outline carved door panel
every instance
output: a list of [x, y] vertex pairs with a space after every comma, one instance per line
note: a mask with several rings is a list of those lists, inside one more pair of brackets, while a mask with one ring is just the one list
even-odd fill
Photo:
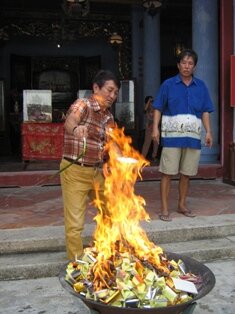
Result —
[[17, 89], [20, 93], [25, 89], [29, 89], [32, 87], [31, 84], [31, 57], [26, 56], [12, 55], [11, 56], [10, 62], [11, 66], [11, 90], [13, 89]]
[[79, 88], [83, 90], [88, 90], [92, 89], [92, 80], [96, 73], [97, 73], [101, 66], [101, 60], [100, 56], [95, 56], [93, 57], [80, 57], [80, 81]]
[[63, 118], [65, 113], [69, 107], [72, 102], [76, 99], [76, 95], [79, 88], [79, 58], [72, 56], [42, 56], [38, 57], [32, 57], [32, 71], [33, 75], [32, 82], [33, 80], [32, 87], [36, 89], [52, 90], [52, 122], [60, 122]]

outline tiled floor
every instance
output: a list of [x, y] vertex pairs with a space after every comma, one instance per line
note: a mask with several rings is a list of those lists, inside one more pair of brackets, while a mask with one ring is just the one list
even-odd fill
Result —
[[[61, 192], [61, 187], [58, 185], [54, 186], [33, 186], [17, 188], [0, 188], [0, 229], [30, 227], [35, 227], [53, 225], [63, 225], [63, 208]], [[225, 184], [218, 178], [213, 180], [191, 180], [190, 189], [188, 199], [188, 206], [196, 215], [201, 216], [228, 214], [235, 213], [235, 187], [231, 185]], [[151, 219], [157, 219], [160, 207], [159, 192], [160, 180], [148, 181], [137, 182], [135, 188], [135, 194], [140, 195], [146, 200], [146, 210], [149, 214]], [[172, 217], [184, 217], [176, 212], [177, 206], [177, 197], [178, 181], [173, 179], [170, 194], [169, 206]], [[86, 217], [86, 223], [91, 223], [96, 213], [95, 207], [89, 204]], [[161, 222], [167, 224], [170, 222]]]

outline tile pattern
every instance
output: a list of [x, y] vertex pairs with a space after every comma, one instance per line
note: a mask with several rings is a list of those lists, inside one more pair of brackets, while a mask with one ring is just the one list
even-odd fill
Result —
[[[5, 229], [29, 227], [52, 226], [63, 225], [63, 205], [60, 184], [53, 186], [35, 186], [16, 188], [0, 188], [0, 229]], [[220, 179], [206, 180], [196, 180], [191, 180], [188, 198], [188, 207], [198, 216], [205, 216], [235, 213], [235, 187], [231, 185], [223, 183]], [[146, 210], [149, 214], [151, 219], [158, 219], [160, 204], [160, 180], [146, 181], [137, 182], [135, 186], [135, 194], [143, 197], [146, 202]], [[176, 212], [177, 208], [178, 190], [178, 180], [173, 180], [170, 193], [169, 206], [170, 213], [173, 219], [172, 224], [174, 221], [174, 217], [185, 217]], [[89, 203], [86, 218], [86, 223], [91, 223], [96, 213], [96, 209]]]

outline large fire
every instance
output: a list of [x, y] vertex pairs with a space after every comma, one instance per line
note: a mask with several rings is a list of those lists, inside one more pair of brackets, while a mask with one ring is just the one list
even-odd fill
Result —
[[[178, 277], [185, 273], [180, 270], [179, 262], [169, 261], [161, 248], [149, 240], [145, 232], [140, 225], [140, 221], [150, 219], [145, 209], [145, 200], [139, 195], [135, 195], [134, 187], [137, 179], [141, 177], [141, 171], [149, 162], [136, 150], [131, 145], [131, 138], [124, 135], [124, 129], [115, 128], [108, 131], [109, 140], [106, 146], [109, 156], [108, 167], [110, 171], [105, 171], [106, 175], [105, 186], [105, 205], [99, 198], [98, 194], [94, 204], [99, 210], [95, 218], [97, 225], [94, 235], [94, 246], [84, 250], [84, 256], [68, 265], [67, 272], [67, 279], [73, 286], [75, 290], [88, 298], [117, 306], [127, 306], [128, 302], [136, 302], [136, 307], [154, 307], [185, 302], [191, 298], [188, 294], [176, 291], [170, 275]], [[189, 276], [192, 281], [196, 278], [192, 274]]]
[[[106, 284], [101, 278], [110, 266], [110, 258], [118, 260], [120, 252], [129, 252], [141, 260], [147, 261], [163, 272], [169, 273], [169, 270], [159, 261], [159, 254], [163, 253], [162, 249], [149, 241], [146, 234], [139, 224], [141, 220], [149, 220], [149, 216], [145, 210], [145, 200], [140, 196], [134, 194], [134, 185], [138, 177], [142, 168], [148, 164], [142, 155], [131, 146], [131, 138], [124, 135], [123, 129], [115, 128], [109, 132], [110, 141], [107, 144], [107, 148], [110, 158], [108, 163], [110, 168], [110, 172], [105, 181], [105, 190], [106, 204], [100, 204], [99, 199], [97, 205], [99, 208], [99, 213], [95, 218], [97, 226], [94, 236], [95, 247], [98, 254], [96, 258], [97, 262], [94, 272], [95, 276], [95, 285], [97, 289], [101, 289], [105, 288]], [[109, 270], [105, 277], [108, 277]]]

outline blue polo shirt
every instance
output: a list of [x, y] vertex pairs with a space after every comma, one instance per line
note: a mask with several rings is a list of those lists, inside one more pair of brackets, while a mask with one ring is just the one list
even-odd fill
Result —
[[208, 89], [203, 81], [194, 77], [193, 78], [189, 86], [185, 85], [181, 79], [180, 74], [168, 79], [163, 82], [153, 104], [154, 109], [158, 110], [162, 113], [161, 128], [161, 143], [163, 147], [177, 147], [201, 149], [201, 136], [202, 114], [205, 112], [214, 112], [214, 107], [209, 94]]

